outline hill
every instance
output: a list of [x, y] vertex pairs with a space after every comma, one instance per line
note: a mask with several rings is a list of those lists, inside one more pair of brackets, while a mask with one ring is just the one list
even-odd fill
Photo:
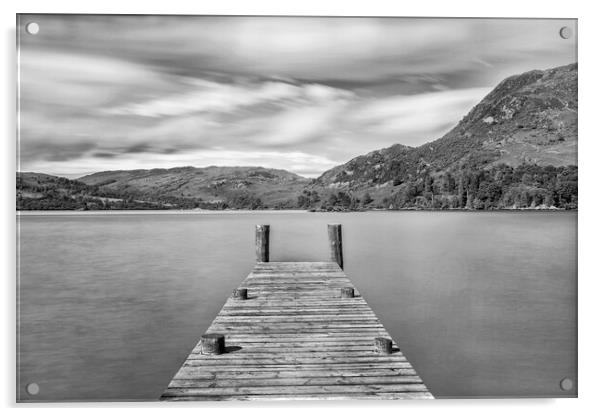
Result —
[[97, 187], [101, 193], [119, 197], [131, 197], [142, 200], [170, 203], [180, 207], [227, 208], [291, 208], [296, 206], [296, 195], [308, 184], [308, 180], [285, 170], [268, 169], [260, 167], [221, 167], [212, 166], [203, 168], [186, 167], [167, 169], [116, 171], [100, 172], [77, 179], [87, 185]]
[[344, 209], [362, 207], [439, 209], [452, 208], [474, 208], [478, 209], [544, 207], [577, 208], [577, 64], [541, 71], [533, 71], [510, 77], [503, 81], [477, 105], [449, 132], [439, 139], [415, 148], [399, 145], [395, 145], [353, 159], [324, 173], [305, 189], [299, 200], [301, 205], [309, 208]]
[[297, 196], [308, 183], [307, 179], [286, 171], [259, 167], [211, 167], [202, 168], [185, 167], [181, 168], [99, 172], [74, 180], [38, 173], [27, 172], [17, 173], [17, 208], [22, 210], [33, 209], [187, 209], [193, 208], [220, 209], [295, 208]]
[[29, 172], [18, 172], [16, 178], [16, 200], [17, 210], [94, 210], [117, 209], [166, 209], [173, 208], [173, 206], [154, 202], [135, 200], [131, 198], [119, 198], [99, 191], [98, 187], [89, 186], [82, 182], [61, 177], [39, 173]]

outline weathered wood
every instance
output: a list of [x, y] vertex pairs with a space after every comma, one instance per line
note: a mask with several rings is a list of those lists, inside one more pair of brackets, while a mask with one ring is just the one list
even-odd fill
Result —
[[[348, 357], [350, 353], [359, 352], [364, 355], [374, 350], [374, 345], [358, 345], [355, 343], [334, 343], [330, 344], [320, 343], [308, 344], [309, 346], [296, 347], [292, 346], [288, 343], [261, 343], [258, 345], [242, 342], [236, 342], [237, 346], [241, 347], [240, 355], [247, 357], [252, 355], [259, 356], [262, 354], [271, 354], [280, 352], [285, 347], [291, 355], [297, 356], [302, 353], [324, 353], [343, 354]], [[200, 350], [195, 347], [191, 354], [199, 354]], [[305, 343], [301, 343], [303, 346]]]
[[211, 333], [207, 333], [201, 336], [201, 353], [207, 355], [219, 355], [224, 353], [225, 347], [225, 336], [221, 334]]
[[[408, 376], [394, 375], [388, 375], [384, 376], [354, 376], [324, 377], [294, 377], [286, 378], [280, 377], [278, 380], [278, 386], [324, 386], [336, 384], [339, 385], [365, 385], [370, 383], [379, 384], [419, 384], [423, 381], [417, 376], [413, 375]], [[265, 387], [274, 385], [274, 381], [271, 379], [253, 377], [244, 379], [235, 378], [215, 380], [211, 379], [175, 379], [170, 383], [170, 387], [175, 388], [198, 388], [221, 387]]]
[[343, 259], [342, 236], [342, 228], [341, 224], [328, 224], [328, 233], [330, 245], [331, 253], [331, 261], [337, 263], [342, 270], [343, 268]]
[[247, 300], [248, 296], [248, 289], [246, 288], [238, 288], [234, 290], [233, 293], [232, 297], [235, 299], [242, 300]]
[[261, 401], [300, 400], [376, 400], [393, 399], [397, 400], [420, 399], [431, 399], [434, 397], [428, 392], [406, 392], [384, 393], [378, 392], [356, 393], [344, 393], [338, 394], [331, 392], [325, 392], [323, 393], [301, 394], [280, 394], [276, 395], [260, 394], [230, 395], [193, 395], [189, 396], [185, 395], [171, 396], [165, 397], [164, 400], [177, 401], [227, 401], [232, 400], [253, 401], [257, 400]]
[[[370, 369], [384, 369], [391, 370], [392, 366], [390, 362], [356, 363], [321, 363], [317, 362], [312, 364], [281, 364], [247, 365], [243, 366], [246, 371], [261, 371], [272, 370], [287, 371], [316, 370], [320, 369], [329, 370]], [[221, 363], [213, 363], [200, 360], [192, 360], [184, 362], [184, 368], [193, 368], [195, 367], [204, 371], [218, 371], [222, 372], [233, 371], [240, 371], [241, 367], [239, 364]], [[411, 368], [410, 362], [399, 362], [392, 367], [397, 368]]]
[[272, 358], [275, 354], [262, 358], [247, 357], [240, 355], [235, 358], [225, 357], [229, 354], [219, 355], [208, 355], [192, 354], [187, 359], [188, 364], [194, 364], [196, 360], [203, 363], [216, 362], [220, 362], [229, 365], [306, 365], [311, 365], [316, 364], [321, 365], [327, 363], [335, 364], [340, 363], [362, 363], [368, 365], [374, 363], [388, 363], [393, 364], [407, 361], [404, 356], [394, 357], [391, 355], [378, 355], [370, 356], [365, 353], [360, 355], [350, 356], [342, 354], [335, 356], [324, 353], [316, 353], [305, 356], [293, 355], [287, 353], [287, 357]]
[[256, 371], [243, 370], [221, 371], [212, 371], [197, 367], [182, 367], [174, 377], [174, 380], [221, 380], [239, 379], [242, 380], [250, 378], [257, 379], [270, 379], [274, 383], [274, 379], [289, 378], [333, 377], [391, 376], [402, 375], [416, 375], [416, 371], [411, 368], [399, 368], [393, 369], [385, 368], [381, 369], [377, 368], [367, 369], [358, 368], [342, 369], [300, 369], [288, 371], [286, 370], [280, 370], [260, 369]]
[[354, 298], [355, 294], [354, 293], [354, 288], [352, 287], [344, 287], [340, 289], [341, 294], [341, 298]]
[[[203, 339], [196, 345], [174, 377], [163, 395], [161, 400], [256, 400], [355, 399], [398, 399], [433, 398], [427, 388], [371, 309], [335, 262], [303, 263], [258, 262], [239, 288], [247, 289], [247, 300], [242, 301], [234, 291], [206, 332], [224, 334], [227, 345], [221, 355], [208, 355], [203, 353]], [[389, 353], [378, 353], [377, 337], [388, 341]], [[354, 297], [344, 297], [342, 293], [352, 293]]]
[[277, 395], [278, 394], [298, 394], [302, 393], [309, 394], [332, 393], [355, 393], [378, 392], [426, 392], [427, 390], [423, 384], [412, 383], [388, 384], [371, 384], [353, 385], [340, 385], [334, 384], [322, 386], [267, 386], [249, 387], [191, 388], [183, 388], [171, 387], [165, 395], [165, 397], [183, 395], [183, 396], [196, 395], [236, 395], [259, 394]]
[[256, 225], [256, 258], [257, 262], [269, 262], [269, 241], [270, 225]]
[[382, 337], [376, 337], [375, 340], [375, 348], [377, 353], [381, 354], [385, 354], [389, 355], [392, 354], [392, 340], [388, 338]]

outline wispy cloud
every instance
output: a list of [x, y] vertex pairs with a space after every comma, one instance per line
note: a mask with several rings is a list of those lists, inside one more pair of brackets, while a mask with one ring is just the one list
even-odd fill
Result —
[[[395, 96], [371, 100], [363, 106], [353, 115], [358, 125], [381, 135], [406, 134], [410, 133], [414, 134], [427, 132], [434, 133], [443, 125], [448, 125], [450, 121], [459, 121], [469, 108], [477, 104], [490, 90], [489, 88], [471, 88], [427, 93], [408, 96]], [[428, 135], [419, 139], [418, 142], [405, 140], [407, 144], [414, 145], [429, 139]]]
[[140, 169], [167, 168], [178, 166], [268, 166], [272, 168], [289, 170], [308, 177], [316, 176], [333, 166], [336, 162], [325, 157], [302, 152], [259, 151], [249, 152], [212, 149], [214, 150], [193, 150], [184, 154], [173, 155], [167, 154], [159, 158], [155, 153], [148, 157], [139, 157], [135, 155], [124, 153], [107, 155], [90, 153], [74, 159], [67, 165], [62, 161], [48, 160], [31, 162], [29, 171], [43, 171], [76, 177], [93, 172], [121, 169], [125, 165], [134, 164]]
[[21, 103], [21, 169], [74, 174], [100, 170], [189, 165], [260, 165], [283, 168], [311, 177], [352, 157], [395, 143], [418, 145], [440, 137], [504, 77], [524, 71], [570, 63], [576, 60], [575, 43], [558, 37], [559, 26], [575, 26], [575, 21], [541, 20], [419, 19], [359, 18], [255, 18], [151, 16], [32, 16], [42, 27], [37, 36], [23, 36], [20, 47]]
[[154, 99], [138, 103], [133, 103], [106, 110], [110, 114], [125, 114], [149, 117], [176, 116], [202, 112], [227, 113], [243, 107], [271, 103], [277, 104], [287, 101], [292, 101], [302, 104], [312, 104], [353, 97], [352, 92], [317, 84], [297, 85], [280, 82], [264, 82], [257, 84], [238, 85], [233, 83], [225, 84], [197, 78], [188, 80], [185, 84], [185, 92], [164, 96], [160, 96]]

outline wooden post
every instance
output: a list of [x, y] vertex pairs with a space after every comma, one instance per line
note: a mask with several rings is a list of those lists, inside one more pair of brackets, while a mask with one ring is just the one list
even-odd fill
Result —
[[342, 287], [341, 290], [341, 298], [354, 298], [354, 288], [352, 287]]
[[331, 252], [331, 261], [336, 262], [343, 270], [343, 259], [342, 236], [342, 228], [341, 224], [328, 224], [328, 232], [330, 244]]
[[219, 355], [224, 353], [225, 349], [225, 336], [221, 334], [207, 333], [201, 336], [201, 353], [205, 355]]
[[257, 262], [269, 262], [269, 237], [270, 225], [256, 225], [256, 258]]
[[382, 337], [379, 337], [375, 338], [375, 348], [377, 353], [384, 354], [391, 354], [392, 352], [392, 340], [387, 338]]
[[247, 300], [248, 296], [248, 292], [247, 288], [238, 288], [234, 290], [232, 296], [234, 299], [243, 300]]

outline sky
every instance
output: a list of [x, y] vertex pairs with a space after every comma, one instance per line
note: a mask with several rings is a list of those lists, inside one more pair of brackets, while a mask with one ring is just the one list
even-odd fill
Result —
[[[576, 62], [576, 22], [572, 20], [468, 19], [165, 16], [22, 15], [18, 25], [19, 126], [18, 169], [74, 177], [105, 170], [165, 168], [181, 166], [261, 166], [288, 170], [311, 178], [354, 157], [398, 143], [414, 147], [441, 137], [505, 77], [535, 69], [544, 69]], [[38, 22], [40, 30], [35, 36], [25, 32], [25, 24]], [[574, 36], [567, 40], [558, 35], [563, 25], [572, 28]]]

